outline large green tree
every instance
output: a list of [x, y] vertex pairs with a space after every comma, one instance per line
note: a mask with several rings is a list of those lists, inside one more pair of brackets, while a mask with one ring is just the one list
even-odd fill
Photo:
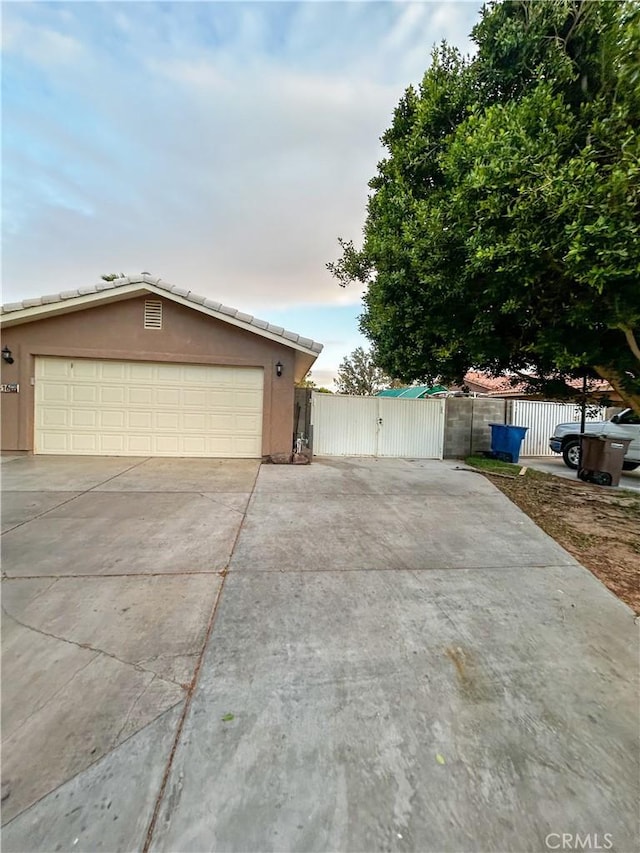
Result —
[[368, 284], [360, 327], [375, 345], [378, 363], [390, 374], [406, 381], [438, 378], [458, 382], [470, 367], [494, 372], [533, 370], [541, 377], [571, 376], [587, 371], [606, 379], [640, 412], [640, 7], [636, 4], [578, 0], [515, 1], [486, 6], [472, 35], [479, 50], [470, 61], [445, 44], [435, 51], [419, 90], [408, 88], [395, 111], [392, 125], [382, 138], [387, 153], [372, 181], [362, 249], [342, 240], [342, 259], [328, 266], [343, 285], [356, 278]]

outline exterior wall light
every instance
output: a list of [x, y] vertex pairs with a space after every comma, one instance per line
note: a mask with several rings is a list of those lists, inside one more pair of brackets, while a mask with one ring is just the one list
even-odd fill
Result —
[[12, 356], [12, 352], [6, 345], [2, 350], [2, 357], [4, 361], [8, 364], [13, 364], [14, 360]]
[[275, 366], [276, 370], [276, 375], [279, 377], [283, 376], [282, 375], [283, 367], [282, 362], [278, 361]]

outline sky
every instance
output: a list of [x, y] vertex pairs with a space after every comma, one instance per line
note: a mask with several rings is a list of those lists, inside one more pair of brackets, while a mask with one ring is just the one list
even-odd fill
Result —
[[2, 303], [95, 284], [105, 272], [147, 273], [285, 327], [325, 344], [311, 376], [319, 384], [330, 387], [340, 361], [358, 345], [369, 346], [358, 330], [362, 292], [355, 286], [341, 289], [324, 265], [339, 257], [338, 236], [360, 242], [370, 179], [384, 153], [379, 141], [406, 86], [420, 83], [433, 45], [445, 39], [467, 53], [473, 50], [468, 34], [479, 17], [479, 2], [258, 2], [11, 2], [3, 4], [2, 49]]

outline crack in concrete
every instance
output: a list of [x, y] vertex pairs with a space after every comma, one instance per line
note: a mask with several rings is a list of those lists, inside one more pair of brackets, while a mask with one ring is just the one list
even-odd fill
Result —
[[[237, 508], [238, 507], [231, 506], [224, 502], [211, 497], [209, 494], [198, 492], [198, 495], [215, 504], [223, 507], [229, 510], [237, 513], [244, 517], [245, 511]], [[248, 498], [247, 501], [248, 504]]]
[[2, 830], [45, 799], [97, 764], [113, 752], [123, 746], [130, 740], [138, 735], [164, 715], [169, 713], [185, 700], [182, 698], [160, 711], [155, 717], [125, 738], [120, 744], [104, 753], [97, 756], [85, 767], [79, 770], [68, 778], [62, 781], [49, 791], [45, 793], [29, 805], [23, 808], [8, 821], [2, 824]]
[[37, 599], [44, 594], [50, 591], [51, 588], [56, 584], [60, 577], [55, 577], [51, 583], [46, 586], [46, 588], [37, 593], [33, 598], [29, 599], [28, 606], [30, 606]]
[[117, 745], [119, 739], [127, 725], [135, 708], [143, 696], [157, 677], [156, 675], [153, 675], [149, 682], [142, 689], [132, 704], [121, 727], [114, 738], [111, 746], [108, 751], [112, 751]]
[[21, 722], [14, 730], [7, 735], [7, 740], [9, 740], [19, 733], [32, 717], [44, 708], [77, 677], [80, 673], [94, 662], [98, 656], [98, 652], [94, 652], [89, 660], [81, 666], [52, 694], [41, 704], [32, 710]]
[[125, 660], [112, 653], [100, 648], [95, 647], [88, 643], [81, 643], [43, 630], [22, 621], [9, 611], [2, 605], [2, 612], [12, 620], [26, 629], [33, 631], [42, 635], [77, 647], [86, 650], [92, 651], [106, 656], [138, 671], [149, 673], [154, 676], [162, 680], [180, 687], [184, 689], [182, 684], [176, 681], [144, 667], [137, 663]]

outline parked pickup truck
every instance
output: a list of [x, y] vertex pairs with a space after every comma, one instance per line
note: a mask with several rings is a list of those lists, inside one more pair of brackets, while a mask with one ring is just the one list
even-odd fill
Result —
[[[589, 422], [585, 424], [585, 433], [624, 438], [630, 438], [631, 442], [623, 464], [623, 469], [629, 471], [640, 467], [640, 416], [629, 407], [606, 421]], [[579, 466], [580, 444], [580, 423], [559, 423], [555, 428], [549, 444], [552, 451], [562, 454], [565, 464], [570, 468], [576, 470]]]

